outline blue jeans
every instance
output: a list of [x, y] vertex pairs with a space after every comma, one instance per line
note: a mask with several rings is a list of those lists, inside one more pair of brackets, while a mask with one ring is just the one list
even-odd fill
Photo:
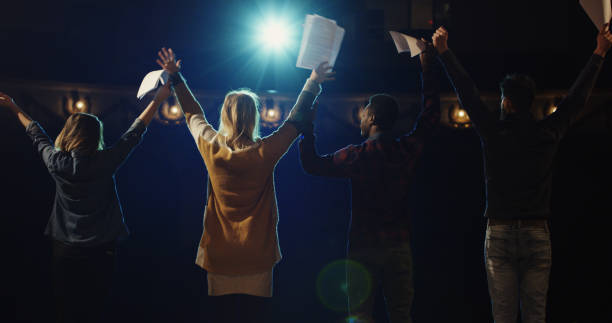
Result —
[[485, 259], [488, 284], [494, 319], [496, 323], [516, 323], [520, 305], [522, 323], [544, 323], [546, 318], [546, 304], [551, 264], [551, 248], [549, 228], [547, 222], [540, 226], [523, 226], [518, 221], [513, 225], [487, 225], [485, 244]]
[[[355, 323], [372, 322], [372, 315], [376, 291], [382, 287], [390, 323], [408, 323], [412, 322], [410, 314], [414, 293], [412, 258], [411, 249], [409, 243], [395, 247], [368, 248], [350, 249], [348, 256], [349, 260], [359, 263], [362, 267], [347, 266], [347, 284], [349, 313]], [[371, 289], [368, 295], [360, 295], [363, 291], [359, 283], [355, 281], [355, 274], [354, 269], [364, 268], [370, 276]]]

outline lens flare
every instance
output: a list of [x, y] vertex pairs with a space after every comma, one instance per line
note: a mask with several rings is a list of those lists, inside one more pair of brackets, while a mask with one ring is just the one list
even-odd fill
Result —
[[[348, 308], [348, 296], [351, 300], [351, 307], [355, 308], [361, 305], [370, 295], [372, 288], [370, 274], [364, 266], [357, 262], [346, 259], [341, 259], [333, 262], [325, 266], [320, 272], [317, 278], [317, 292], [320, 302], [330, 309], [337, 311], [346, 311]], [[358, 323], [363, 321], [354, 321]]]

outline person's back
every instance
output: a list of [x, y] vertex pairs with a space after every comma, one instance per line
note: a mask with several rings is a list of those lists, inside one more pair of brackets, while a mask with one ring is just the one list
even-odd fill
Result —
[[550, 128], [543, 122], [539, 122], [528, 117], [508, 116], [505, 120], [499, 121], [495, 130], [482, 135], [482, 144], [486, 167], [487, 205], [486, 216], [498, 218], [539, 218], [548, 217], [550, 213], [549, 201], [550, 201], [554, 160], [561, 137], [559, 133]]
[[351, 245], [376, 246], [382, 244], [396, 245], [399, 241], [406, 241], [409, 237], [410, 209], [408, 201], [414, 174], [414, 169], [416, 161], [415, 156], [419, 154], [416, 150], [422, 150], [420, 143], [407, 142], [408, 137], [400, 139], [389, 133], [382, 133], [374, 139], [368, 140], [357, 146], [350, 146], [349, 150], [353, 156], [347, 158], [354, 159], [354, 163], [350, 166], [352, 212], [350, 237]]
[[146, 129], [147, 123], [138, 118], [114, 146], [103, 150], [102, 124], [94, 115], [80, 113], [70, 116], [54, 144], [37, 122], [31, 122], [26, 129], [56, 185], [56, 192], [51, 216], [45, 231], [46, 235], [57, 241], [79, 247], [88, 247], [116, 241], [127, 237], [128, 231], [125, 224], [115, 185], [114, 174], [140, 140]]
[[[227, 137], [217, 132], [208, 125], [202, 115], [198, 114], [189, 117], [189, 126], [208, 171], [209, 181], [205, 221], [205, 230], [200, 244], [202, 247], [195, 262], [209, 271], [234, 274], [255, 273], [267, 270], [281, 259], [276, 231], [278, 216], [274, 185], [274, 168], [296, 137], [293, 127], [282, 127], [271, 135], [235, 149], [227, 145]], [[207, 248], [213, 240], [215, 248]]]
[[72, 244], [89, 245], [125, 238], [128, 232], [122, 218], [122, 211], [117, 195], [114, 174], [115, 170], [109, 157], [114, 153], [110, 150], [102, 150], [89, 155], [81, 155], [76, 152], [70, 153], [57, 150], [55, 158], [51, 159], [48, 169], [57, 186], [52, 214], [46, 234], [52, 236], [62, 235], [65, 241]]

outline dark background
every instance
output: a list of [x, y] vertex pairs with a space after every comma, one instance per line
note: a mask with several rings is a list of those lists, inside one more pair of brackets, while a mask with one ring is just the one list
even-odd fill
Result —
[[[184, 73], [193, 88], [223, 92], [238, 87], [296, 93], [308, 72], [294, 68], [298, 45], [281, 55], [265, 56], [252, 41], [253, 26], [271, 11], [294, 22], [298, 42], [304, 14], [315, 13], [335, 19], [347, 32], [336, 66], [337, 80], [325, 85], [325, 94], [364, 94], [382, 91], [417, 94], [417, 63], [397, 54], [371, 1], [178, 1], [174, 2], [88, 1], [32, 1], [2, 3], [0, 19], [0, 80], [76, 82], [103, 85], [136, 86], [147, 71], [155, 69], [156, 51], [162, 46], [172, 46], [184, 61]], [[207, 309], [205, 275], [193, 262], [201, 232], [206, 172], [185, 126], [168, 126], [153, 122], [142, 143], [117, 174], [118, 191], [132, 236], [120, 246], [111, 311], [107, 313], [109, 322], [193, 322]], [[415, 322], [492, 322], [483, 264], [484, 204], [483, 168], [479, 140], [474, 131], [445, 128], [429, 144], [415, 184], [413, 226], [416, 296], [413, 310]], [[612, 153], [611, 108], [604, 104], [574, 127], [562, 142], [555, 171], [552, 226], [553, 260], [548, 311], [551, 322], [609, 322], [612, 317], [609, 306], [611, 244], [609, 239]], [[498, 1], [468, 0], [451, 2], [451, 18], [444, 21], [450, 32], [450, 45], [483, 91], [497, 93], [497, 83], [507, 72], [526, 72], [534, 77], [540, 90], [568, 89], [594, 48], [596, 30], [576, 1]], [[306, 176], [302, 173], [295, 144], [276, 168], [276, 186], [280, 217], [279, 232], [284, 258], [276, 268], [273, 316], [277, 322], [340, 322], [344, 316], [325, 307], [317, 294], [316, 279], [324, 266], [344, 256], [350, 197], [348, 181]], [[54, 185], [16, 119], [6, 111], [1, 111], [2, 146], [3, 288], [9, 309], [0, 314], [2, 321], [47, 322], [52, 317], [50, 243], [42, 234], [53, 202]], [[334, 123], [323, 105], [318, 126], [320, 152], [328, 153], [360, 140], [357, 128]], [[63, 126], [60, 118], [42, 113], [36, 117], [54, 137]], [[104, 120], [107, 143], [113, 143], [128, 124]], [[611, 66], [606, 62], [595, 92], [612, 92]], [[431, 36], [432, 31], [415, 30], [399, 30]], [[443, 89], [449, 89], [447, 80], [442, 80]]]

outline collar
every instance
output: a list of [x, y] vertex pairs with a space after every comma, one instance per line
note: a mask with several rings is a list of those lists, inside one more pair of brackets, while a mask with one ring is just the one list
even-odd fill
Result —
[[368, 137], [366, 141], [377, 140], [391, 140], [395, 138], [395, 137], [391, 131], [380, 131], [382, 132], [378, 132]]

